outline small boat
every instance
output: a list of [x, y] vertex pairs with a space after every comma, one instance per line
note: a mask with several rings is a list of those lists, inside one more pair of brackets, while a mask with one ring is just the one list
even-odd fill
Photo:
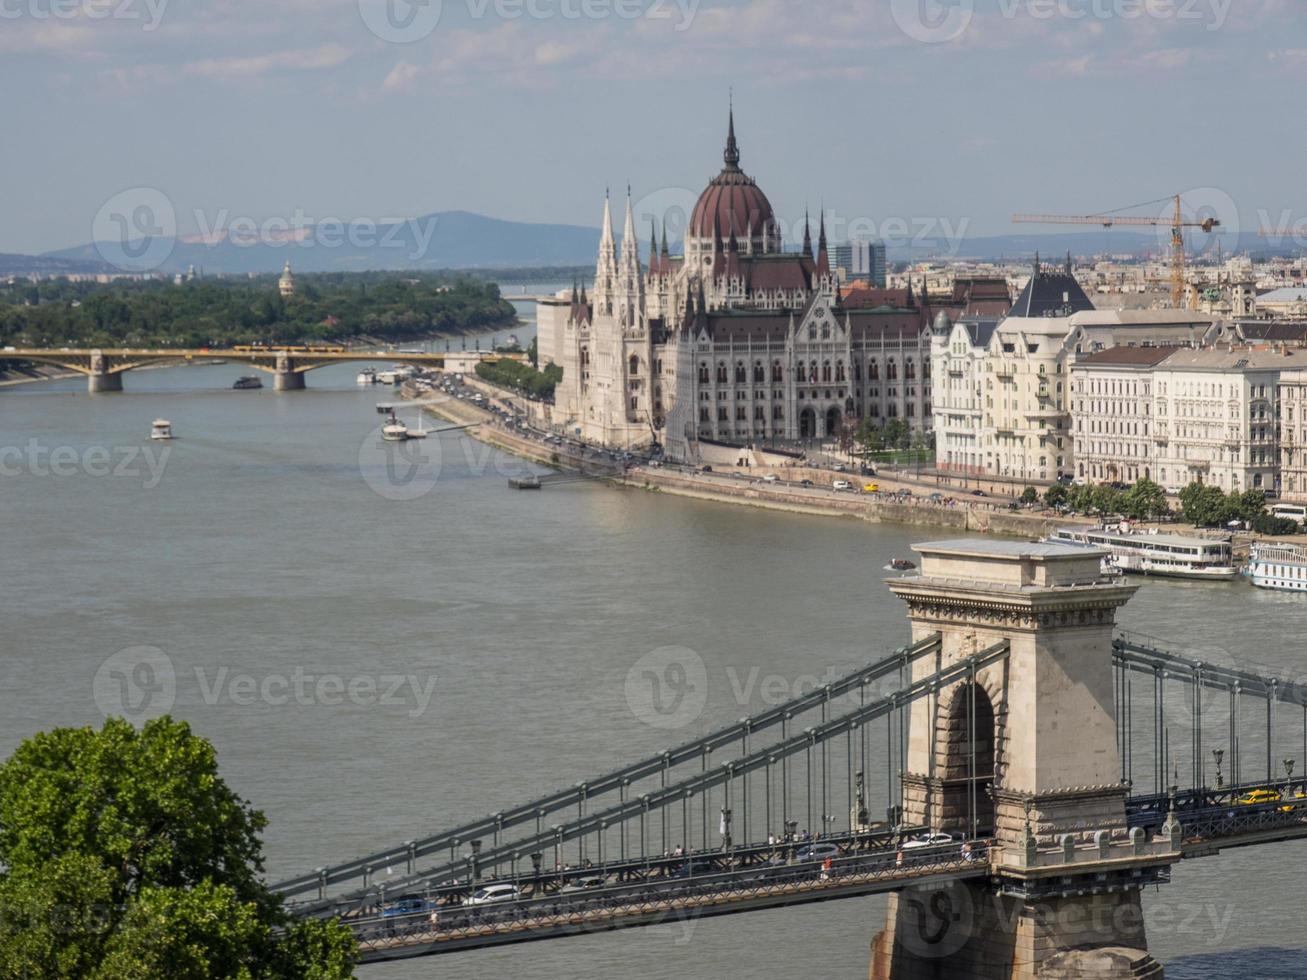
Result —
[[262, 389], [263, 385], [261, 379], [257, 376], [242, 376], [236, 380], [232, 387], [236, 390]]
[[377, 383], [377, 372], [373, 369], [369, 368], [359, 372], [356, 378], [356, 383], [360, 386], [372, 385]]
[[156, 419], [153, 423], [150, 437], [154, 440], [171, 440], [173, 435], [170, 421], [162, 419]]
[[390, 421], [383, 425], [381, 431], [383, 441], [394, 442], [400, 442], [408, 440], [411, 437], [409, 431], [404, 423], [392, 417]]
[[884, 568], [889, 571], [910, 571], [917, 567], [913, 561], [901, 558], [894, 558]]
[[520, 478], [510, 478], [508, 481], [510, 488], [522, 490], [537, 490], [542, 488], [541, 480], [535, 476], [529, 476]]

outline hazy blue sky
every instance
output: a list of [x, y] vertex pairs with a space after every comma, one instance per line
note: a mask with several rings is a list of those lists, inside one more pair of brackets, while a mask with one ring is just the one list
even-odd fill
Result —
[[1182, 191], [1219, 210], [1234, 201], [1243, 230], [1257, 227], [1260, 211], [1306, 218], [1302, 92], [1307, 91], [1307, 6], [1300, 0], [570, 0], [318, 0], [0, 0], [0, 73], [5, 137], [0, 162], [0, 251], [39, 251], [85, 243], [107, 203], [131, 188], [152, 188], [173, 206], [182, 233], [231, 222], [402, 217], [455, 208], [520, 220], [597, 224], [605, 185], [659, 201], [696, 193], [719, 168], [728, 90], [733, 85], [743, 167], [757, 178], [785, 222], [822, 203], [843, 220], [961, 225], [974, 234], [1006, 233], [1011, 211], [1098, 211]]

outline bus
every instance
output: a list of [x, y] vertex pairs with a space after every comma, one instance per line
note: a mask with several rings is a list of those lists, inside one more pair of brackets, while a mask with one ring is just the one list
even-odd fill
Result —
[[1298, 522], [1300, 526], [1307, 522], [1307, 506], [1287, 503], [1277, 503], [1271, 505], [1269, 509], [1271, 514], [1276, 517], [1287, 518]]

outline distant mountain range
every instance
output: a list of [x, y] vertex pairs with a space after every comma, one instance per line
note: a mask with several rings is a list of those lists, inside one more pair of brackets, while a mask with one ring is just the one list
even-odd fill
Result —
[[[220, 228], [206, 239], [197, 236], [156, 243], [154, 268], [166, 273], [181, 272], [192, 266], [211, 274], [276, 273], [288, 259], [297, 272], [586, 266], [595, 262], [600, 230], [572, 225], [527, 223], [502, 220], [462, 211], [433, 213], [395, 225], [315, 226], [251, 242]], [[1045, 234], [1032, 233], [967, 237], [957, 244], [933, 237], [889, 244], [891, 262], [953, 257], [985, 260], [1029, 258], [1037, 251], [1048, 261], [1070, 252], [1078, 256], [1101, 254], [1165, 255], [1166, 234], [1097, 229]], [[111, 272], [115, 246], [88, 244], [35, 256], [0, 255], [0, 274]], [[1293, 243], [1276, 245], [1253, 234], [1221, 235], [1221, 248], [1227, 253], [1247, 250], [1254, 254], [1296, 254]], [[1196, 234], [1189, 239], [1191, 249], [1202, 245], [1213, 254], [1216, 239]]]

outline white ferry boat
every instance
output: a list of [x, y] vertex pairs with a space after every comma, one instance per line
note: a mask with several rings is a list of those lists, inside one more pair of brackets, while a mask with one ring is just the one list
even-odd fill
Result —
[[1050, 542], [1100, 548], [1110, 552], [1104, 566], [1126, 573], [1208, 580], [1231, 580], [1238, 574], [1233, 562], [1232, 545], [1228, 539], [1212, 539], [1151, 532], [1135, 533], [1109, 528], [1064, 528], [1056, 531], [1048, 538]]
[[357, 374], [356, 379], [356, 383], [361, 386], [372, 385], [377, 383], [377, 372], [373, 369], [364, 369]]
[[1252, 584], [1258, 587], [1279, 590], [1307, 592], [1307, 549], [1299, 545], [1263, 542], [1253, 544], [1246, 572]]
[[162, 419], [157, 419], [153, 422], [150, 437], [154, 440], [171, 440], [173, 437], [172, 429], [170, 421]]

